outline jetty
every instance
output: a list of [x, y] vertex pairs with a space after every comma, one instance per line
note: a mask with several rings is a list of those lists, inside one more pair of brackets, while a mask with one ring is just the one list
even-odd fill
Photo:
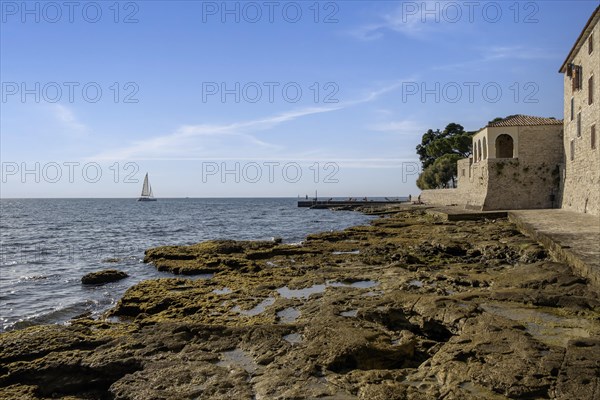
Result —
[[320, 200], [311, 199], [307, 200], [298, 200], [298, 207], [301, 207], [317, 209], [338, 208], [351, 208], [363, 206], [376, 206], [383, 205], [406, 204], [408, 200], [364, 200], [354, 199], [338, 200], [340, 199], [332, 200]]

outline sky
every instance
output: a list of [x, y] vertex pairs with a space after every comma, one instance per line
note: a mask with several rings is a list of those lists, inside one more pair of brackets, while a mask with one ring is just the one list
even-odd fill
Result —
[[414, 148], [428, 129], [442, 129], [452, 121], [476, 131], [495, 118], [515, 114], [563, 118], [563, 80], [558, 70], [599, 1], [242, 1], [81, 1], [1, 1], [0, 37], [0, 155], [2, 167], [0, 197], [138, 197], [146, 172], [157, 197], [293, 197], [317, 194], [321, 197], [405, 196], [418, 193], [415, 183], [420, 167]]

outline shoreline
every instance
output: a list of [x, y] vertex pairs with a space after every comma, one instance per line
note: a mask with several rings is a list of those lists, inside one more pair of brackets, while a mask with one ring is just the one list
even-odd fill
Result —
[[527, 397], [591, 399], [600, 389], [598, 360], [600, 356], [600, 301], [586, 279], [574, 275], [566, 264], [553, 261], [543, 247], [521, 233], [506, 219], [479, 221], [444, 221], [419, 209], [401, 207], [375, 210], [370, 224], [337, 231], [308, 235], [302, 246], [258, 241], [212, 241], [190, 246], [168, 246], [147, 250], [145, 261], [153, 262], [158, 270], [215, 274], [209, 280], [192, 280], [179, 276], [141, 282], [127, 290], [105, 320], [77, 319], [70, 326], [44, 325], [0, 334], [0, 398], [46, 398], [54, 394], [84, 398], [341, 398], [348, 399], [503, 398]]
[[[162, 211], [158, 212], [154, 206], [147, 207], [129, 199], [112, 201], [95, 200], [87, 205], [76, 200], [46, 200], [37, 202], [15, 201], [5, 210], [8, 226], [4, 233], [0, 264], [2, 276], [0, 283], [0, 331], [18, 329], [37, 324], [62, 323], [90, 311], [97, 316], [113, 306], [127, 288], [142, 280], [170, 276], [141, 264], [146, 249], [162, 245], [189, 244], [211, 239], [226, 238], [241, 240], [269, 240], [273, 237], [280, 237], [289, 242], [300, 242], [308, 234], [324, 230], [341, 229], [363, 223], [368, 218], [359, 213], [320, 213], [297, 208], [295, 199], [247, 200], [234, 201], [208, 200], [171, 201], [159, 202]], [[126, 280], [97, 288], [83, 288], [79, 279], [85, 274], [107, 268], [117, 268], [131, 275]], [[45, 222], [39, 231], [29, 232], [27, 227], [40, 223], [40, 218]], [[73, 210], [64, 214], [55, 212], [56, 209]], [[88, 216], [81, 219], [81, 212]]]

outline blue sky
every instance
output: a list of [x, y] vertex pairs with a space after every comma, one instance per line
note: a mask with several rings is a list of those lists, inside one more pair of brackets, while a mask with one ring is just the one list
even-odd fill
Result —
[[518, 113], [563, 118], [561, 63], [599, 1], [405, 2], [389, 1], [285, 2], [121, 1], [74, 2], [71, 10], [62, 2], [1, 2], [2, 20], [0, 35], [2, 197], [137, 197], [145, 171], [149, 173], [157, 197], [291, 197], [318, 192], [320, 196], [400, 196], [417, 193], [415, 148], [425, 130], [457, 122], [469, 130], [479, 129], [495, 117]]

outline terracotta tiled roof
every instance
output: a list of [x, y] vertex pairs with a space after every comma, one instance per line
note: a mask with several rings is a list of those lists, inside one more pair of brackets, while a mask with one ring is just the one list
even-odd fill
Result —
[[505, 118], [501, 120], [488, 124], [487, 127], [499, 127], [522, 126], [528, 126], [551, 125], [563, 125], [563, 120], [556, 119], [523, 115], [514, 115]]

